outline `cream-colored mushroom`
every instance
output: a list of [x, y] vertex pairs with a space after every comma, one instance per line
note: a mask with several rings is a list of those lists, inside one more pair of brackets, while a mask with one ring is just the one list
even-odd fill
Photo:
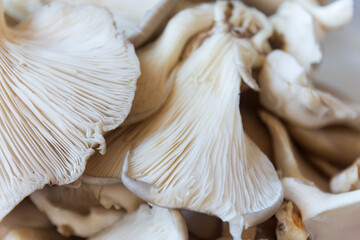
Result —
[[20, 228], [43, 229], [48, 229], [52, 227], [51, 223], [44, 213], [39, 211], [29, 199], [25, 199], [10, 212], [1, 222], [0, 225], [0, 239], [4, 239], [7, 234], [12, 231]]
[[185, 220], [183, 218], [180, 212], [176, 210], [170, 210], [154, 206], [150, 208], [147, 204], [142, 204], [136, 212], [126, 214], [110, 228], [89, 239], [90, 240], [116, 240], [120, 239], [145, 240], [149, 239], [164, 240], [184, 240], [188, 239], [188, 233]]
[[315, 170], [305, 161], [300, 153], [296, 148], [292, 142], [288, 134], [284, 125], [278, 119], [264, 111], [260, 113], [261, 118], [268, 128], [270, 132], [272, 138], [274, 157], [274, 162], [277, 169], [281, 171], [282, 177], [292, 177], [300, 179], [304, 181], [315, 183], [320, 189], [327, 191], [329, 189], [327, 180], [320, 174]]
[[[63, 235], [68, 237], [69, 236], [90, 237], [107, 228], [113, 224], [125, 214], [125, 212], [111, 209], [105, 209], [99, 205], [91, 206], [86, 206], [86, 199], [84, 202], [85, 208], [83, 205], [77, 206], [62, 206], [51, 199], [51, 195], [46, 189], [32, 193], [30, 197], [32, 201], [37, 207], [41, 211], [46, 214], [52, 223], [57, 227], [57, 231]], [[73, 204], [73, 198], [71, 195], [67, 202]]]
[[331, 194], [322, 192], [314, 186], [305, 183], [300, 180], [291, 178], [284, 178], [282, 181], [284, 188], [284, 198], [290, 201], [297, 205], [301, 213], [303, 223], [307, 232], [310, 234], [310, 239], [323, 240], [353, 239], [357, 239], [360, 233], [360, 230], [358, 226], [360, 219], [359, 210], [360, 212], [360, 190], [339, 194]]
[[359, 173], [360, 171], [360, 158], [358, 158], [353, 164], [344, 170], [338, 173], [337, 175], [333, 176], [330, 182], [330, 188], [333, 193], [341, 193], [350, 191], [358, 189], [360, 189]]
[[116, 209], [123, 209], [128, 212], [132, 212], [136, 210], [140, 205], [143, 201], [128, 190], [121, 182], [117, 184], [105, 185], [99, 186], [101, 185], [87, 185], [90, 191], [94, 194], [96, 199], [98, 200], [101, 205], [107, 209], [114, 207]]
[[260, 101], [262, 105], [280, 117], [293, 124], [309, 128], [317, 128], [335, 124], [345, 124], [360, 130], [360, 104], [341, 100], [328, 93], [315, 89], [311, 81], [306, 77], [306, 73], [303, 67], [289, 54], [279, 50], [275, 50], [269, 54], [259, 76], [259, 84], [261, 88], [260, 95]]
[[159, 109], [167, 97], [173, 84], [170, 78], [170, 74], [178, 62], [187, 42], [195, 35], [210, 28], [213, 23], [213, 12], [210, 5], [205, 4], [194, 8], [185, 9], [174, 16], [168, 23], [161, 36], [154, 42], [141, 48], [137, 53], [140, 61], [142, 74], [138, 80], [136, 93], [130, 115], [125, 122], [127, 125], [137, 122], [146, 118]]
[[55, 240], [65, 240], [69, 239], [63, 236], [62, 236], [53, 229], [43, 229], [23, 228], [17, 228], [15, 229], [10, 231], [2, 240], [35, 240], [33, 239], [40, 240], [50, 240], [48, 239]]
[[345, 25], [352, 19], [354, 10], [353, 7], [354, 3], [353, 0], [336, 0], [322, 6], [315, 0], [295, 0], [299, 3], [308, 11], [309, 11], [316, 20], [320, 23], [323, 28], [327, 30], [331, 30], [339, 28]]
[[83, 173], [87, 159], [94, 151], [96, 147], [103, 153], [105, 149], [104, 132], [114, 129], [121, 124], [130, 111], [136, 86], [136, 80], [140, 74], [139, 63], [133, 47], [122, 34], [116, 33], [111, 15], [105, 10], [94, 6], [76, 6], [59, 3], [53, 3], [44, 6], [27, 18], [14, 29], [6, 26], [1, 5], [0, 27], [1, 71], [0, 89], [1, 93], [0, 104], [0, 173], [0, 220], [4, 217], [15, 205], [32, 192], [41, 188], [46, 184], [65, 184], [75, 181]]
[[[160, 206], [187, 209], [217, 216], [230, 223], [231, 232], [235, 239], [240, 239], [243, 228], [254, 225], [267, 219], [274, 213], [282, 200], [281, 188], [275, 170], [268, 159], [243, 131], [239, 106], [240, 87], [244, 78], [250, 87], [256, 82], [251, 78], [251, 67], [261, 56], [251, 40], [257, 34], [264, 40], [262, 29], [256, 27], [260, 13], [253, 9], [251, 11], [239, 2], [232, 2], [233, 6], [225, 2], [220, 2], [214, 5], [216, 24], [207, 37], [172, 74], [175, 82], [169, 97], [159, 112], [141, 123], [123, 137], [124, 142], [135, 136], [134, 146], [129, 153], [124, 163], [122, 179], [125, 186], [145, 200]], [[244, 26], [233, 15], [237, 16], [243, 10], [248, 19]], [[229, 19], [235, 24], [236, 28], [232, 29]], [[125, 150], [129, 149], [125, 146], [121, 146]]]
[[320, 62], [322, 58], [322, 54], [319, 43], [324, 33], [319, 24], [314, 19], [312, 15], [299, 3], [295, 1], [286, 1], [281, 4], [276, 13], [270, 18], [274, 28], [274, 33], [276, 37], [275, 44], [279, 46], [283, 51], [287, 52], [296, 58], [297, 61], [304, 67], [307, 72], [311, 70], [312, 65]]
[[335, 126], [327, 127], [319, 129], [310, 129], [299, 126], [291, 125], [287, 125], [288, 128], [291, 135], [300, 146], [304, 149], [310, 152], [327, 160], [331, 163], [340, 166], [344, 167], [348, 166], [353, 163], [354, 159], [360, 156], [360, 132], [343, 126]]
[[[74, 4], [90, 4], [105, 8], [110, 11], [113, 16], [117, 28], [119, 32], [124, 32], [128, 39], [137, 47], [141, 45], [151, 38], [162, 26], [176, 6], [178, 1], [176, 0], [134, 0], [130, 1], [126, 0], [60, 0], [63, 2]], [[5, 12], [17, 20], [22, 20], [31, 13], [38, 9], [42, 5], [50, 2], [59, 1], [57, 0], [3, 0]]]
[[292, 202], [288, 201], [284, 201], [282, 205], [276, 214], [276, 218], [278, 219], [278, 224], [276, 230], [277, 240], [307, 240], [309, 235], [306, 231], [304, 225], [302, 221], [301, 214], [299, 210]]

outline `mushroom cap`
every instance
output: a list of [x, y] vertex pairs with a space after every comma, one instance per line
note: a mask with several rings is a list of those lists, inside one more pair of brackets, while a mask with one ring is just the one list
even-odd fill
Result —
[[[90, 4], [106, 8], [113, 15], [116, 26], [119, 31], [124, 32], [126, 36], [135, 47], [140, 46], [148, 40], [159, 30], [175, 8], [178, 0], [134, 0], [130, 1], [126, 0], [60, 0], [63, 2], [74, 4]], [[41, 4], [57, 1], [58, 0], [4, 0], [4, 5], [6, 13], [17, 20], [21, 20], [41, 6]]]
[[0, 19], [1, 65], [1, 74], [0, 89], [1, 93], [0, 112], [1, 121], [0, 128], [0, 190], [0, 220], [4, 217], [13, 207], [29, 194], [47, 184], [68, 184], [80, 177], [84, 170], [87, 158], [94, 152], [94, 147], [98, 147], [101, 152], [105, 152], [105, 143], [102, 134], [119, 126], [129, 113], [136, 86], [136, 80], [140, 73], [139, 64], [132, 45], [128, 43], [123, 35], [117, 33], [113, 25], [112, 17], [106, 10], [92, 6], [75, 6], [59, 3], [53, 3], [42, 7], [27, 18], [14, 29], [7, 28], [2, 15]]
[[235, 55], [245, 53], [253, 57], [250, 53], [251, 49], [246, 40], [234, 38], [230, 34], [222, 33], [215, 33], [202, 43], [177, 70], [174, 74], [174, 86], [167, 101], [157, 114], [142, 122], [141, 137], [129, 153], [123, 167], [122, 181], [129, 189], [142, 198], [159, 206], [188, 209], [218, 216], [224, 221], [230, 222], [232, 235], [240, 237], [243, 226], [250, 226], [265, 220], [272, 215], [282, 200], [282, 190], [274, 168], [268, 159], [243, 131], [239, 106], [239, 96], [242, 72], [247, 70], [237, 68], [243, 63], [252, 61], [237, 61]]
[[275, 50], [268, 55], [260, 74], [259, 79], [259, 84], [262, 90], [260, 93], [260, 101], [262, 105], [280, 117], [293, 124], [309, 128], [317, 128], [335, 124], [345, 124], [356, 129], [360, 129], [360, 106], [359, 104], [339, 99], [328, 93], [315, 88], [310, 80], [306, 76], [305, 69], [289, 54], [279, 50]]
[[184, 240], [188, 239], [188, 233], [185, 220], [183, 218], [180, 212], [176, 210], [172, 210], [161, 208], [154, 206], [150, 208], [147, 204], [142, 204], [136, 212], [126, 214], [110, 228], [89, 239], [90, 240], [113, 240], [122, 239], [145, 240], [149, 239], [164, 240]]
[[312, 65], [320, 62], [322, 58], [322, 54], [319, 43], [323, 31], [310, 13], [299, 3], [295, 1], [285, 1], [280, 6], [275, 14], [270, 17], [275, 33], [279, 36], [282, 43], [281, 49], [295, 57], [298, 62], [304, 67], [306, 71], [311, 70]]
[[140, 62], [142, 74], [137, 82], [137, 88], [131, 111], [129, 116], [124, 123], [128, 125], [144, 119], [148, 117], [160, 108], [166, 99], [169, 93], [173, 83], [169, 79], [171, 73], [180, 59], [181, 55], [184, 50], [185, 46], [192, 37], [200, 32], [207, 31], [213, 23], [213, 5], [209, 4], [205, 4], [192, 8], [186, 9], [176, 14], [168, 23], [163, 32], [157, 40], [145, 46], [137, 51]]

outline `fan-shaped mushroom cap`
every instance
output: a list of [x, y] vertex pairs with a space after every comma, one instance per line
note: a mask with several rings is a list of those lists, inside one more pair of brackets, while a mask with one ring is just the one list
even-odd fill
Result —
[[300, 179], [304, 181], [316, 183], [315, 184], [319, 187], [324, 190], [328, 190], [328, 183], [326, 179], [317, 172], [302, 158], [301, 154], [297, 151], [290, 138], [288, 134], [284, 125], [277, 119], [269, 114], [265, 112], [260, 112], [260, 116], [263, 121], [267, 126], [270, 132], [272, 139], [273, 144], [274, 160], [276, 168], [281, 171], [283, 177], [291, 177]]
[[5, 25], [2, 9], [0, 21], [1, 76], [0, 85], [0, 159], [0, 220], [4, 217], [13, 207], [29, 194], [48, 183], [57, 184], [65, 184], [75, 181], [84, 171], [86, 160], [98, 145], [103, 153], [105, 148], [103, 133], [118, 127], [129, 113], [136, 86], [136, 80], [140, 73], [139, 64], [132, 45], [127, 42], [123, 35], [117, 33], [112, 23], [112, 17], [106, 10], [91, 6], [74, 6], [58, 3], [54, 3], [42, 7], [13, 30]]
[[[142, 123], [142, 135], [128, 155], [123, 167], [122, 180], [129, 189], [142, 198], [157, 205], [175, 208], [182, 208], [215, 215], [230, 223], [232, 233], [235, 239], [240, 239], [243, 226], [250, 226], [265, 220], [273, 214], [282, 199], [281, 188], [273, 167], [267, 158], [243, 131], [239, 107], [239, 96], [241, 79], [249, 78], [252, 64], [259, 55], [246, 38], [233, 36], [222, 23], [227, 20], [220, 17], [210, 36], [202, 42], [202, 45], [189, 56], [173, 75], [175, 81], [175, 85], [167, 101], [158, 113]], [[255, 82], [251, 77], [247, 82]]]
[[[156, 33], [169, 16], [174, 8], [176, 7], [178, 0], [130, 0], [132, 1], [124, 0], [60, 0], [63, 2], [74, 4], [92, 4], [100, 7], [104, 7], [110, 11], [114, 18], [116, 26], [119, 31], [124, 31], [126, 36], [136, 47], [141, 45]], [[3, 0], [6, 13], [18, 20], [23, 20], [28, 15], [33, 12], [43, 4], [59, 0]]]
[[360, 233], [360, 230], [358, 226], [360, 219], [360, 190], [339, 194], [331, 194], [322, 192], [314, 186], [305, 183], [300, 180], [291, 178], [284, 178], [282, 181], [284, 188], [284, 197], [296, 204], [300, 211], [306, 231], [310, 233], [310, 239], [323, 240], [353, 239], [357, 239]]
[[[65, 200], [57, 199], [53, 200], [51, 192], [45, 189], [35, 192], [29, 196], [38, 209], [47, 215], [50, 220], [57, 228], [58, 232], [65, 236], [71, 236], [73, 235], [83, 237], [89, 237], [111, 226], [115, 222], [123, 216], [126, 212], [109, 209], [105, 209], [98, 205], [87, 204], [89, 203], [86, 201], [92, 201], [87, 199], [81, 194], [78, 196], [84, 201], [83, 204], [79, 203], [75, 204], [73, 200], [77, 200], [73, 193], [72, 195], [67, 194], [69, 206], [62, 206]], [[74, 203], [75, 205], [69, 205]]]
[[280, 50], [276, 50], [269, 54], [259, 76], [259, 84], [261, 88], [260, 95], [261, 104], [280, 117], [293, 124], [309, 128], [317, 128], [333, 124], [345, 124], [360, 130], [360, 105], [355, 103], [343, 101], [335, 97], [328, 93], [315, 89], [311, 81], [307, 79], [305, 70], [292, 56]]
[[126, 214], [110, 228], [98, 234], [88, 240], [116, 240], [120, 239], [145, 240], [149, 239], [164, 240], [188, 240], [188, 233], [185, 221], [179, 211], [160, 208], [155, 206], [151, 208], [148, 205], [144, 204], [135, 212]]
[[360, 132], [352, 129], [341, 126], [335, 126], [318, 129], [309, 129], [298, 126], [288, 125], [288, 128], [291, 135], [299, 145], [308, 151], [330, 161], [332, 163], [336, 165], [344, 167], [348, 166], [353, 163], [354, 159], [360, 156]]

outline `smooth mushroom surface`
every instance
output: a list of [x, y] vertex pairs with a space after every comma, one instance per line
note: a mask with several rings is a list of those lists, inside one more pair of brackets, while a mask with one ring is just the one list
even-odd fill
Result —
[[151, 207], [143, 203], [136, 212], [126, 214], [111, 227], [88, 240], [116, 240], [120, 239], [143, 240], [184, 240], [188, 240], [188, 232], [185, 221], [179, 211], [160, 208], [155, 206]]
[[321, 189], [325, 191], [329, 191], [328, 183], [326, 178], [319, 173], [305, 160], [301, 154], [296, 148], [291, 139], [285, 127], [280, 120], [268, 113], [263, 110], [260, 114], [261, 118], [268, 128], [270, 132], [272, 138], [274, 157], [274, 163], [276, 168], [281, 171], [282, 177], [291, 177], [300, 179], [307, 182], [311, 182], [315, 184]]
[[[64, 207], [51, 200], [52, 195], [47, 192], [47, 188], [43, 190], [37, 191], [30, 195], [32, 201], [41, 212], [45, 213], [52, 223], [52, 224], [56, 226], [59, 233], [67, 237], [71, 236], [90, 237], [111, 226], [112, 225], [125, 214], [125, 212], [112, 209], [106, 209], [98, 205], [93, 206], [91, 205], [86, 207], [86, 204], [75, 207]], [[85, 198], [83, 202], [87, 202]]]
[[308, 128], [318, 128], [336, 124], [343, 124], [354, 128], [360, 130], [360, 104], [355, 102], [351, 102], [337, 98], [326, 92], [316, 89], [311, 81], [306, 76], [305, 69], [290, 55], [280, 50], [275, 50], [268, 55], [260, 74], [259, 79], [259, 84], [261, 89], [260, 94], [260, 101], [263, 106], [278, 116], [293, 124]]
[[333, 126], [317, 129], [310, 129], [299, 126], [292, 125], [288, 125], [287, 127], [291, 135], [300, 146], [304, 149], [311, 153], [324, 158], [328, 160], [331, 163], [343, 167], [349, 166], [360, 154], [360, 132], [356, 130], [342, 126]]

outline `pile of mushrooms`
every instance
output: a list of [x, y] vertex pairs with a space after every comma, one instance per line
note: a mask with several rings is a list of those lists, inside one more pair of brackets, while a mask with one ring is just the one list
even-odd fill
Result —
[[164, 240], [257, 239], [300, 240], [313, 239], [356, 239], [359, 234], [357, 207], [360, 203], [360, 104], [315, 85], [313, 76], [323, 56], [321, 44], [326, 32], [343, 26], [351, 20], [353, 13], [353, 0], [320, 1], [314, 0], [200, 1], [193, 0], [3, 0], [1, 4], [0, 33], [0, 119], [0, 240], [87, 239], [91, 240], [146, 239]]

